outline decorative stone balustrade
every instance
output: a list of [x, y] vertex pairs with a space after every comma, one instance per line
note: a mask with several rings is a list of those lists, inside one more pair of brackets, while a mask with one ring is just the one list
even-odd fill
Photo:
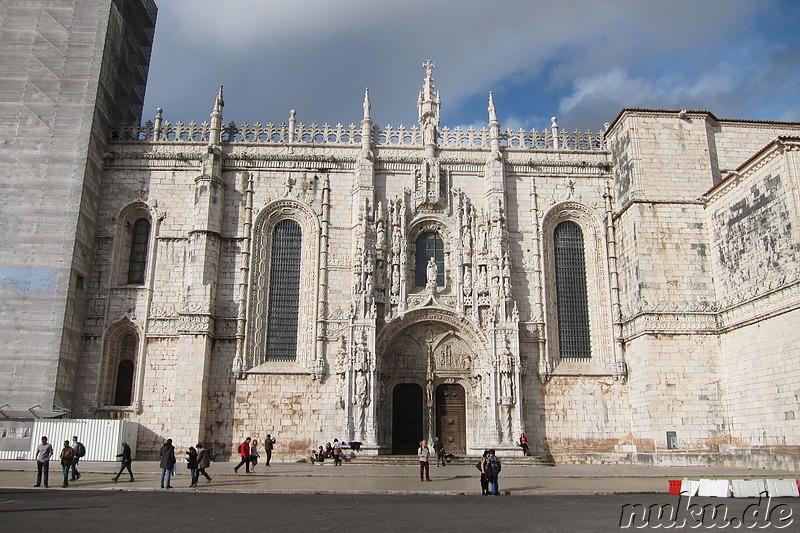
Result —
[[[362, 128], [354, 124], [348, 126], [323, 124], [282, 123], [278, 125], [270, 123], [263, 125], [257, 122], [253, 124], [231, 122], [221, 130], [222, 142], [269, 145], [284, 144], [319, 145], [344, 145], [359, 146], [362, 141]], [[606, 151], [605, 139], [602, 132], [560, 130], [556, 137], [551, 129], [542, 130], [506, 129], [500, 136], [500, 145], [510, 149], [535, 150]], [[111, 131], [110, 140], [116, 142], [166, 142], [208, 143], [210, 127], [208, 121], [201, 124], [163, 121], [159, 128], [149, 121], [142, 125], [121, 125]], [[485, 127], [479, 129], [457, 127], [453, 129], [444, 126], [438, 133], [438, 145], [443, 148], [491, 149], [491, 137], [489, 129]], [[403, 126], [395, 127], [389, 125], [382, 129], [376, 126], [372, 130], [372, 145], [379, 147], [406, 146], [422, 146], [422, 134], [418, 126], [407, 128]]]

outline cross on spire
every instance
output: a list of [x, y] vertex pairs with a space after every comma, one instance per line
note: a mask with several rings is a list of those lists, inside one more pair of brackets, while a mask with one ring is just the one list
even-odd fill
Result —
[[434, 63], [430, 60], [426, 60], [426, 62], [424, 62], [422, 66], [426, 69], [428, 75], [431, 75], [432, 71], [435, 67], [435, 63]]

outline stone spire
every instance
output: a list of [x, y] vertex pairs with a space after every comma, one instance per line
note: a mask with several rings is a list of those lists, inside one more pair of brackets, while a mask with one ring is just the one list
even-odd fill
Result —
[[492, 91], [489, 94], [489, 104], [488, 108], [489, 120], [489, 127], [491, 139], [491, 143], [492, 155], [496, 157], [500, 152], [500, 124], [497, 117]]
[[373, 123], [370, 114], [371, 105], [369, 97], [369, 90], [367, 87], [365, 91], [364, 101], [363, 105], [364, 113], [361, 123], [362, 129], [361, 141], [362, 149], [362, 154], [371, 160], [371, 145], [372, 137], [371, 133]]
[[218, 94], [216, 98], [214, 108], [210, 116], [211, 120], [209, 138], [209, 146], [215, 146], [219, 145], [221, 137], [222, 117], [222, 108], [224, 107], [223, 94], [223, 86], [220, 85]]
[[426, 146], [435, 146], [437, 142], [437, 134], [440, 117], [440, 99], [433, 82], [432, 71], [435, 65], [432, 61], [428, 60], [422, 65], [426, 70], [426, 76], [422, 90], [419, 95], [418, 106], [419, 123], [423, 136], [423, 144]]

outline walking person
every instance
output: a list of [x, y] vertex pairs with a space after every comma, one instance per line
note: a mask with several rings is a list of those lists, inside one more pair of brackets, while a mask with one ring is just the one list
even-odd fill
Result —
[[187, 468], [190, 469], [191, 479], [189, 488], [196, 487], [197, 483], [198, 475], [197, 473], [198, 469], [198, 453], [195, 448], [190, 446], [186, 452]]
[[253, 439], [250, 444], [250, 469], [251, 473], [255, 473], [255, 467], [258, 463], [258, 459], [260, 456], [258, 452], [258, 441], [255, 439]]
[[433, 448], [437, 458], [437, 462], [436, 466], [442, 466], [446, 466], [445, 459], [445, 451], [442, 443], [439, 437], [435, 437], [435, 442], [434, 440]]
[[72, 437], [73, 440], [72, 447], [74, 451], [74, 457], [73, 462], [71, 468], [71, 481], [77, 481], [81, 476], [77, 469], [77, 465], [81, 458], [85, 456], [86, 450], [85, 446], [79, 441], [77, 435]]
[[159, 453], [160, 455], [160, 466], [162, 470], [161, 479], [161, 488], [171, 489], [171, 475], [176, 462], [175, 453], [175, 449], [172, 443], [172, 439], [168, 439], [161, 448]]
[[70, 441], [65, 439], [63, 448], [60, 455], [63, 477], [62, 489], [69, 486], [69, 477], [74, 458], [74, 449], [70, 445]]
[[489, 495], [489, 478], [486, 472], [488, 455], [489, 451], [485, 449], [480, 459], [476, 465], [476, 467], [480, 472], [480, 483], [481, 487], [482, 495]]
[[341, 460], [342, 446], [338, 439], [334, 439], [333, 446], [333, 450], [334, 466], [341, 466], [342, 462]]
[[197, 474], [195, 475], [194, 482], [196, 487], [200, 475], [205, 477], [207, 483], [211, 482], [211, 477], [207, 474], [206, 469], [209, 468], [213, 457], [213, 451], [204, 449], [202, 442], [195, 445], [198, 451], [197, 464]]
[[276, 443], [276, 439], [267, 434], [266, 440], [264, 444], [265, 448], [266, 456], [266, 461], [265, 465], [269, 467], [272, 455], [274, 444]]
[[53, 454], [53, 450], [52, 445], [48, 443], [48, 437], [42, 436], [41, 443], [37, 447], [36, 459], [37, 465], [37, 481], [34, 487], [41, 487], [43, 477], [44, 487], [47, 488], [49, 479], [49, 462]]
[[420, 469], [420, 481], [431, 481], [429, 471], [429, 464], [430, 450], [427, 444], [427, 440], [422, 440], [418, 449], [418, 454]]
[[238, 465], [234, 468], [234, 472], [238, 474], [238, 470], [243, 464], [245, 467], [246, 473], [250, 473], [250, 445], [251, 437], [248, 436], [243, 442], [239, 445], [238, 450], [241, 459]]
[[487, 461], [487, 473], [490, 472], [492, 476], [490, 480], [491, 486], [491, 493], [496, 496], [499, 495], [499, 485], [498, 480], [501, 469], [501, 463], [494, 450], [489, 450], [489, 455]]
[[130, 476], [129, 482], [134, 482], [134, 476], [131, 469], [132, 457], [131, 449], [128, 444], [123, 442], [121, 445], [123, 451], [115, 456], [121, 458], [121, 465], [119, 471], [113, 479], [114, 482], [117, 482], [119, 478], [123, 471], [127, 469]]

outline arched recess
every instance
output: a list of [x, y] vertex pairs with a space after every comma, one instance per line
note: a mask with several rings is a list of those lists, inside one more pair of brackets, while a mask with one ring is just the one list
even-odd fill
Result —
[[144, 202], [134, 202], [124, 207], [118, 214], [113, 249], [111, 279], [113, 285], [144, 285], [147, 281], [149, 249], [153, 244], [153, 218], [151, 208]]
[[[460, 408], [462, 427], [467, 428], [459, 443], [459, 449], [475, 446], [481, 438], [480, 427], [481, 412], [478, 406], [488, 389], [483, 385], [488, 378], [487, 371], [491, 367], [490, 344], [484, 334], [467, 319], [445, 310], [429, 308], [412, 310], [386, 325], [376, 338], [376, 364], [379, 373], [381, 394], [377, 408], [380, 428], [378, 440], [394, 450], [400, 441], [394, 432], [401, 427], [423, 427], [423, 438], [430, 438], [438, 432], [437, 415], [444, 413], [436, 400], [437, 391], [441, 385], [458, 385], [462, 387], [464, 404]], [[405, 420], [414, 410], [397, 412], [398, 404], [393, 394], [397, 386], [417, 386], [422, 390], [424, 407], [420, 420]]]
[[[248, 324], [246, 369], [261, 372], [279, 371], [297, 365], [308, 370], [314, 358], [317, 318], [320, 224], [317, 214], [308, 206], [295, 200], [285, 199], [267, 204], [257, 216], [253, 226], [251, 263], [247, 318]], [[302, 243], [299, 286], [300, 298], [297, 321], [297, 351], [295, 361], [268, 361], [266, 357], [266, 335], [269, 323], [269, 303], [273, 242], [276, 227], [285, 220], [295, 221], [300, 227]]]
[[447, 223], [444, 218], [436, 215], [424, 215], [412, 221], [408, 234], [408, 248], [409, 253], [407, 279], [409, 293], [418, 292], [424, 290], [424, 284], [417, 284], [417, 242], [423, 235], [431, 233], [438, 235], [441, 239], [444, 253], [443, 272], [438, 273], [443, 275], [443, 285], [438, 286], [440, 291], [446, 291], [453, 286], [454, 276], [453, 278], [452, 234]]
[[140, 343], [143, 342], [140, 328], [130, 320], [126, 318], [108, 327], [104, 336], [100, 386], [98, 402], [99, 407], [110, 407], [119, 408], [130, 407], [134, 403], [136, 382], [136, 374], [139, 364]]
[[604, 225], [599, 215], [589, 207], [575, 202], [565, 202], [553, 206], [544, 216], [541, 230], [543, 254], [546, 333], [548, 349], [546, 354], [554, 368], [562, 359], [559, 348], [555, 250], [554, 234], [556, 227], [563, 222], [572, 222], [578, 225], [583, 234], [591, 350], [591, 358], [587, 360], [575, 360], [579, 363], [591, 363], [610, 369], [613, 362], [613, 336], [607, 250]]

